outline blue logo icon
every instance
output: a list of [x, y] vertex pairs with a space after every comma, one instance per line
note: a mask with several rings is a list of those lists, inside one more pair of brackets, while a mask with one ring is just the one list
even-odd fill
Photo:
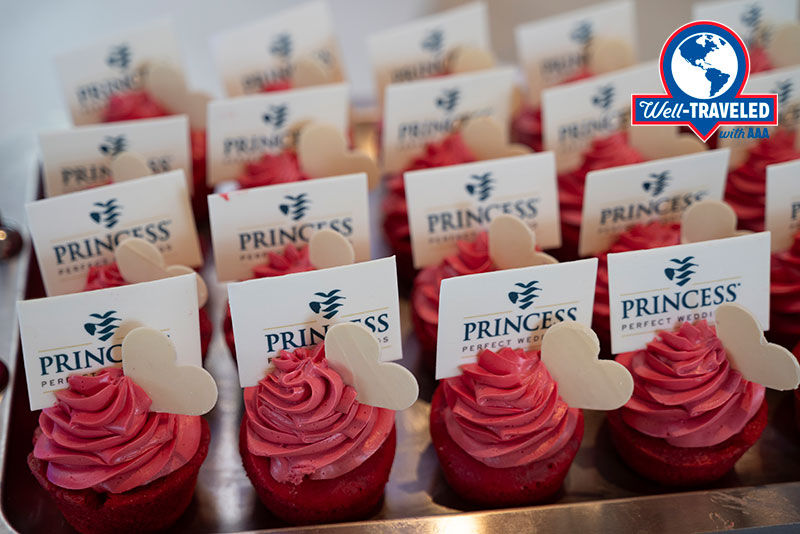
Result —
[[119, 325], [114, 323], [122, 319], [113, 316], [117, 311], [111, 310], [103, 314], [95, 313], [90, 314], [90, 317], [97, 321], [91, 322], [87, 322], [83, 325], [86, 332], [93, 336], [97, 336], [99, 340], [106, 341], [113, 336], [115, 331]]
[[467, 183], [465, 188], [468, 193], [473, 196], [477, 196], [479, 201], [484, 201], [488, 199], [493, 188], [494, 181], [491, 177], [491, 172], [477, 175], [471, 175], [469, 179], [475, 181], [475, 183]]
[[101, 209], [89, 213], [90, 217], [95, 223], [104, 225], [107, 229], [111, 229], [117, 224], [122, 207], [117, 204], [117, 198], [113, 198], [105, 202], [96, 202], [92, 205]]
[[777, 93], [778, 101], [781, 104], [787, 103], [791, 100], [793, 92], [793, 85], [791, 79], [777, 81], [775, 86], [773, 90]]
[[674, 32], [665, 43], [661, 53], [660, 66], [662, 81], [666, 94], [662, 95], [638, 94], [632, 95], [631, 122], [638, 125], [659, 124], [686, 125], [705, 142], [722, 125], [730, 124], [762, 126], [777, 125], [777, 94], [741, 94], [749, 76], [750, 64], [749, 56], [743, 40], [728, 27], [714, 21], [697, 21], [685, 25]]
[[315, 313], [321, 315], [326, 319], [330, 319], [335, 316], [343, 305], [340, 301], [345, 299], [346, 297], [338, 294], [342, 290], [338, 289], [334, 289], [326, 293], [324, 292], [315, 292], [314, 295], [323, 299], [322, 301], [311, 301], [309, 304], [310, 309]]
[[613, 102], [615, 93], [613, 85], [609, 84], [600, 87], [597, 92], [592, 98], [592, 104], [604, 110], [608, 110]]
[[301, 193], [297, 195], [286, 195], [284, 198], [289, 202], [279, 205], [280, 211], [285, 215], [289, 216], [293, 221], [301, 220], [309, 208], [310, 201], [308, 197], [307, 193]]
[[642, 183], [642, 189], [655, 197], [664, 192], [670, 180], [669, 170], [658, 173], [650, 173], [648, 179]]
[[421, 43], [421, 47], [426, 50], [432, 53], [437, 53], [442, 50], [444, 39], [444, 32], [440, 29], [434, 29], [429, 32], [425, 37]]
[[440, 96], [436, 98], [435, 105], [446, 112], [450, 112], [454, 110], [458, 103], [460, 95], [460, 91], [457, 89], [449, 89], [442, 92]]
[[592, 29], [592, 25], [590, 21], [582, 21], [574, 28], [570, 34], [570, 39], [579, 44], [584, 46], [588, 44], [592, 39], [593, 35]]
[[104, 141], [98, 148], [102, 154], [113, 157], [120, 153], [125, 151], [127, 147], [127, 142], [124, 135], [119, 135], [117, 136], [105, 136]]
[[520, 309], [524, 310], [531, 306], [534, 300], [539, 296], [537, 292], [541, 291], [541, 288], [536, 286], [539, 282], [534, 280], [527, 283], [520, 282], [515, 284], [515, 287], [519, 287], [520, 289], [508, 293], [508, 297], [511, 303], [517, 304]]
[[667, 267], [663, 272], [670, 281], [676, 281], [677, 285], [682, 287], [690, 281], [691, 277], [696, 272], [691, 269], [694, 267], [698, 267], [698, 264], [692, 263], [694, 256], [689, 256], [682, 259], [674, 258], [669, 261], [674, 265], [671, 267]]
[[265, 123], [272, 125], [273, 128], [277, 129], [282, 127], [286, 122], [288, 115], [288, 110], [287, 105], [284, 104], [280, 105], [271, 105], [269, 111], [265, 113], [262, 117]]
[[132, 58], [132, 54], [129, 45], [125, 44], [120, 44], [111, 48], [109, 56], [105, 59], [108, 66], [123, 70], [127, 69], [130, 64]]
[[280, 33], [275, 38], [270, 45], [269, 51], [273, 55], [285, 59], [291, 55], [292, 51], [292, 40], [290, 34], [286, 33]]

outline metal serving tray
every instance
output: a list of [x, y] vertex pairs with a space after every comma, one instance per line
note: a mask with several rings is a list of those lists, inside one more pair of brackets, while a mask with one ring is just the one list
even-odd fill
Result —
[[[703, 489], [681, 492], [651, 483], [632, 472], [621, 461], [611, 444], [602, 413], [587, 412], [585, 438], [561, 491], [547, 503], [531, 507], [481, 511], [464, 503], [451, 491], [441, 475], [428, 432], [429, 402], [436, 382], [419, 366], [419, 347], [411, 329], [408, 300], [401, 301], [404, 332], [404, 362], [420, 379], [421, 398], [413, 407], [397, 415], [398, 440], [396, 457], [381, 511], [368, 521], [300, 528], [303, 532], [395, 532], [399, 531], [450, 532], [602, 531], [659, 532], [711, 531], [745, 527], [774, 526], [781, 531], [800, 531], [800, 432], [795, 425], [792, 393], [769, 393], [770, 423], [759, 441], [720, 482]], [[235, 368], [220, 329], [226, 298], [224, 286], [214, 283], [213, 265], [209, 262], [203, 274], [211, 289], [210, 312], [216, 328], [205, 365], [218, 381], [220, 395], [217, 407], [207, 415], [213, 435], [209, 454], [200, 472], [195, 499], [174, 528], [174, 532], [234, 532], [291, 528], [275, 519], [260, 503], [243, 469], [238, 452], [238, 429], [242, 413], [242, 394]], [[0, 530], [54, 534], [72, 531], [27, 469], [26, 461], [38, 415], [29, 411], [16, 326], [10, 280], [27, 267], [27, 249], [11, 269], [0, 265], [0, 289], [0, 315], [12, 323], [11, 347], [11, 381], [0, 406]], [[32, 260], [27, 279], [27, 299], [43, 296], [37, 265]], [[380, 241], [379, 225], [373, 224], [373, 237]], [[371, 198], [372, 208], [378, 208], [378, 193]]]

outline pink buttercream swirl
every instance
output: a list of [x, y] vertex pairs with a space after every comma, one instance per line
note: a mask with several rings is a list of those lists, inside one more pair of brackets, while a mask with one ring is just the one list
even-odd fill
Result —
[[186, 464], [198, 450], [201, 434], [200, 417], [150, 412], [151, 398], [131, 379], [123, 375], [122, 370], [117, 368], [106, 368], [91, 376], [72, 375], [68, 379], [69, 388], [55, 393], [57, 401], [54, 406], [43, 410], [39, 418], [41, 433], [35, 443], [33, 455], [37, 458], [48, 462], [47, 477], [53, 484], [71, 490], [88, 489], [116, 493], [128, 491], [168, 475]]
[[527, 352], [521, 349], [504, 348], [496, 353], [486, 349], [481, 352], [476, 363], [461, 365], [462, 375], [444, 380], [445, 405], [443, 416], [449, 436], [470, 456], [492, 468], [516, 467], [548, 459], [560, 452], [574, 434], [579, 417], [579, 410], [568, 406], [559, 396], [557, 385], [540, 359], [539, 352]]
[[94, 266], [90, 267], [85, 285], [83, 291], [88, 291], [123, 286], [129, 284], [122, 276], [115, 261], [108, 264], [100, 266]]
[[622, 419], [633, 429], [650, 436], [665, 439], [670, 445], [687, 448], [707, 447], [719, 444], [739, 433], [758, 411], [764, 399], [765, 387], [745, 380], [739, 372], [731, 367], [726, 352], [713, 327], [702, 320], [693, 325], [685, 321], [675, 332], [662, 331], [642, 350], [621, 354], [615, 359], [631, 372], [635, 384], [633, 396], [622, 409]]
[[251, 162], [245, 164], [243, 170], [237, 179], [241, 188], [249, 188], [308, 180], [309, 178], [302, 170], [298, 156], [294, 151], [284, 151], [277, 154], [264, 153], [259, 160]]
[[394, 427], [394, 411], [358, 403], [356, 389], [345, 384], [339, 374], [327, 365], [323, 344], [308, 348], [299, 348], [292, 352], [283, 351], [272, 360], [273, 370], [254, 387], [245, 388], [244, 395], [246, 414], [246, 440], [248, 451], [256, 456], [269, 457], [271, 474], [277, 482], [299, 484], [305, 476], [315, 480], [336, 478], [357, 468], [381, 447]]
[[771, 332], [795, 337], [800, 336], [800, 231], [794, 235], [793, 244], [788, 250], [773, 254], [771, 260], [771, 277], [770, 292], [771, 314], [770, 322]]

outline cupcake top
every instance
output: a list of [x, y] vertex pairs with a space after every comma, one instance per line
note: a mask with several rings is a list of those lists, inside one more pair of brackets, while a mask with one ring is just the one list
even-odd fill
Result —
[[56, 404], [43, 410], [39, 418], [41, 432], [36, 439], [33, 453], [36, 458], [48, 462], [47, 479], [54, 484], [70, 490], [91, 489], [103, 492], [120, 493], [148, 484], [175, 471], [187, 463], [197, 452], [201, 436], [201, 417], [149, 412], [151, 400], [144, 390], [118, 368], [107, 368], [89, 376], [72, 375], [68, 379], [68, 389], [55, 392]]
[[112, 122], [145, 119], [161, 117], [172, 114], [154, 99], [150, 95], [146, 90], [142, 89], [115, 93], [111, 95], [103, 118], [104, 122]]
[[282, 252], [269, 252], [267, 262], [257, 265], [253, 267], [253, 278], [260, 278], [277, 276], [314, 270], [314, 266], [310, 263], [309, 256], [309, 250], [307, 245], [298, 248], [289, 242]]
[[721, 443], [740, 432], [759, 409], [764, 399], [765, 387], [745, 380], [739, 372], [731, 367], [727, 354], [713, 327], [702, 320], [694, 324], [685, 322], [672, 332], [662, 331], [642, 350], [618, 355], [616, 359], [632, 373], [635, 386], [632, 398], [620, 411], [624, 422], [637, 431], [653, 437], [665, 439], [671, 446], [688, 448], [713, 446]]
[[539, 352], [527, 352], [521, 349], [504, 348], [496, 353], [486, 349], [481, 352], [476, 363], [461, 365], [462, 375], [443, 380], [443, 385], [446, 404], [443, 415], [449, 435], [470, 456], [492, 468], [509, 468], [545, 460], [560, 452], [574, 434], [579, 418], [579, 410], [568, 406], [558, 394], [558, 387], [541, 361]]
[[87, 280], [85, 285], [83, 291], [89, 291], [123, 286], [129, 284], [122, 276], [115, 261], [105, 265], [95, 266], [91, 266], [87, 275]]
[[270, 458], [270, 473], [277, 482], [299, 484], [306, 477], [315, 480], [336, 478], [357, 468], [381, 447], [394, 427], [394, 411], [358, 403], [356, 389], [345, 384], [339, 374], [328, 366], [323, 343], [310, 348], [299, 348], [292, 352], [284, 351], [271, 360], [273, 368], [256, 386], [245, 388], [244, 395], [246, 415], [246, 445], [250, 454]]
[[784, 313], [800, 313], [800, 231], [794, 235], [793, 244], [788, 250], [773, 254], [771, 264], [771, 282], [770, 289], [772, 310]]
[[242, 172], [236, 180], [242, 188], [248, 188], [294, 182], [310, 179], [302, 170], [297, 154], [293, 151], [288, 150], [277, 154], [265, 153], [259, 160], [245, 164]]

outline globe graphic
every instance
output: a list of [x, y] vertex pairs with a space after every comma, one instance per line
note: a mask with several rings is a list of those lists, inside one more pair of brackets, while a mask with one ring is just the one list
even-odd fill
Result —
[[712, 99], [725, 93], [735, 81], [739, 67], [736, 52], [729, 42], [717, 35], [709, 33], [698, 33], [685, 38], [674, 51], [671, 60], [671, 67], [673, 78], [680, 89], [688, 95], [697, 99]]

